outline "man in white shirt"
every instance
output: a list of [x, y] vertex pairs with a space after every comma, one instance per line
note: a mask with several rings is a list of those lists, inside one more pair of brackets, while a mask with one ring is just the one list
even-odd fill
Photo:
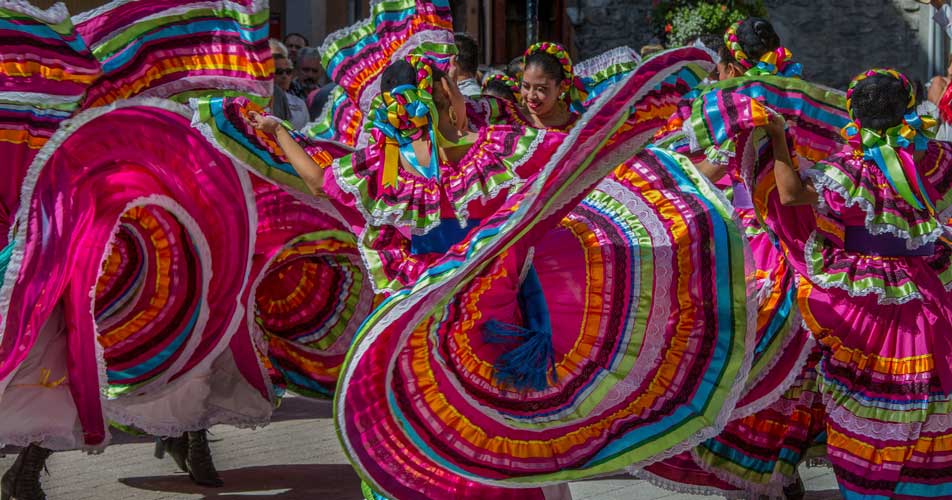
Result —
[[478, 45], [475, 39], [466, 33], [455, 33], [454, 38], [458, 53], [451, 58], [449, 71], [449, 75], [457, 84], [462, 94], [467, 97], [479, 97], [481, 94], [481, 87], [477, 78], [478, 62]]

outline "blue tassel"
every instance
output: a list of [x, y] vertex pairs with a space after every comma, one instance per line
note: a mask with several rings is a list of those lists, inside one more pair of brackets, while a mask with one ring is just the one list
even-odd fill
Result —
[[486, 343], [499, 344], [519, 344], [518, 346], [502, 355], [494, 363], [494, 376], [497, 382], [521, 391], [532, 390], [540, 391], [546, 389], [550, 383], [558, 380], [555, 368], [555, 358], [551, 331], [533, 330], [495, 320], [491, 320], [483, 325], [483, 338]]

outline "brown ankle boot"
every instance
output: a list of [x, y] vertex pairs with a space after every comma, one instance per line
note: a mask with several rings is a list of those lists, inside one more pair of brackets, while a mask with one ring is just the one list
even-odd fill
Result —
[[0, 478], [0, 500], [46, 500], [46, 496], [41, 487], [39, 473], [45, 469], [45, 461], [53, 452], [32, 443], [20, 452], [13, 466]]
[[187, 432], [188, 449], [187, 460], [188, 471], [192, 481], [199, 485], [211, 487], [219, 487], [223, 486], [223, 482], [219, 476], [213, 463], [207, 437], [206, 430]]

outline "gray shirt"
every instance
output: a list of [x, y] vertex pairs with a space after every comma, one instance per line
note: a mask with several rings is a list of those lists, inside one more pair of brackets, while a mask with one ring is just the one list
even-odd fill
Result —
[[462, 94], [467, 97], [478, 97], [481, 95], [482, 91], [481, 87], [475, 78], [470, 78], [461, 81], [457, 83], [459, 89]]

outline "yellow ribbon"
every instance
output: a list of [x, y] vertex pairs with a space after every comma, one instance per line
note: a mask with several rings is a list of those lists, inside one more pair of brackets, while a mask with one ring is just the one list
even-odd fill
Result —
[[385, 141], [384, 160], [384, 165], [382, 183], [385, 187], [397, 188], [398, 184], [399, 152], [400, 153], [398, 144], [396, 140], [387, 137]]

